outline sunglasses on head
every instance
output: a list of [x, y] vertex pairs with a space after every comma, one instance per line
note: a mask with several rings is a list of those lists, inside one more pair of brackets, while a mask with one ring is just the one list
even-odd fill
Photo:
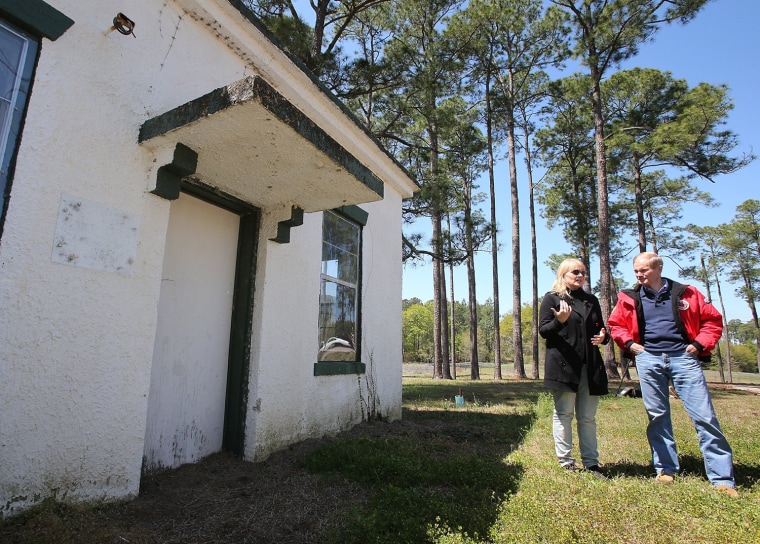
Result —
[[573, 275], [577, 276], [584, 275], [585, 277], [587, 271], [575, 269], [577, 270], [574, 270], [570, 271]]

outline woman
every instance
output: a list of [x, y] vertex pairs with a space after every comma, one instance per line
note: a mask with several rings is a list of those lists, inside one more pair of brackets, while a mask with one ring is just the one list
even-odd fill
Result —
[[603, 478], [599, 463], [595, 419], [600, 395], [608, 394], [606, 370], [598, 346], [609, 341], [598, 298], [582, 289], [586, 276], [586, 267], [579, 259], [566, 259], [560, 264], [552, 290], [545, 294], [541, 305], [539, 320], [539, 333], [546, 341], [546, 355], [544, 375], [544, 386], [552, 391], [554, 400], [553, 431], [556, 454], [561, 466], [572, 471], [581, 470], [572, 455], [572, 420], [575, 412], [582, 464], [584, 468]]

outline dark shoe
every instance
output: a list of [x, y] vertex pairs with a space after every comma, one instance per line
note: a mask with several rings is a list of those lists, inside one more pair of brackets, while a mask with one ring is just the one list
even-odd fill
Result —
[[600, 466], [598, 465], [594, 465], [592, 466], [586, 467], [586, 471], [590, 472], [594, 477], [601, 479], [605, 479], [605, 480], [609, 479], [603, 472]]

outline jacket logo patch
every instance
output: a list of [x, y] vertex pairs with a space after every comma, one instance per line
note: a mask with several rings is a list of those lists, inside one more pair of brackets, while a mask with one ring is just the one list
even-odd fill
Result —
[[679, 300], [678, 303], [678, 308], [680, 311], [684, 311], [689, 309], [690, 306], [687, 300]]

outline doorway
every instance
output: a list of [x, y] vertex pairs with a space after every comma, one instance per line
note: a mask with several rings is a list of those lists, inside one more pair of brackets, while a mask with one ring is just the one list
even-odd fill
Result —
[[178, 200], [172, 201], [166, 239], [150, 385], [142, 472], [147, 473], [192, 463], [223, 449], [241, 455], [244, 441], [244, 421], [250, 339], [255, 248], [258, 231], [258, 215], [252, 207], [209, 191], [199, 184], [184, 184]]

